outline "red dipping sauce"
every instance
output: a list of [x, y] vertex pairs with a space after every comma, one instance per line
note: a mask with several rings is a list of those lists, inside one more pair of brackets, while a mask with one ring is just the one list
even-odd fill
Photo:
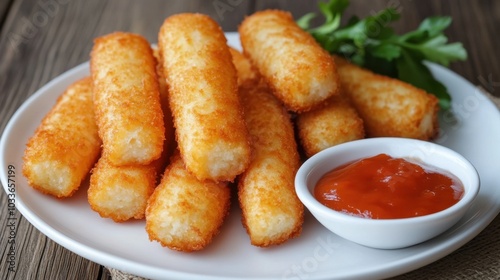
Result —
[[375, 219], [391, 219], [415, 217], [431, 214], [445, 209], [455, 204], [462, 198], [464, 191], [462, 183], [452, 175], [428, 166], [411, 162], [402, 158], [394, 158], [384, 154], [380, 154], [373, 157], [363, 159], [336, 168], [324, 175], [318, 182], [314, 191], [315, 198], [324, 205], [334, 210], [361, 217]]

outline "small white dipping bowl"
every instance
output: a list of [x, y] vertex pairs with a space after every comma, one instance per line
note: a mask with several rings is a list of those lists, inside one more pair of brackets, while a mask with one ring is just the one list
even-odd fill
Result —
[[[334, 233], [348, 240], [370, 247], [382, 249], [394, 249], [408, 247], [428, 240], [444, 232], [460, 220], [471, 205], [479, 190], [479, 176], [473, 165], [461, 155], [448, 148], [429, 142], [414, 139], [382, 137], [358, 140], [338, 145], [324, 150], [309, 158], [298, 170], [295, 180], [295, 187], [297, 195], [305, 206], [320, 223]], [[423, 163], [449, 172], [456, 176], [462, 183], [464, 187], [463, 197], [454, 205], [437, 213], [417, 217], [397, 219], [372, 219], [353, 216], [333, 210], [322, 204], [314, 197], [314, 189], [318, 181], [324, 174], [341, 165], [360, 159], [374, 156], [383, 153], [398, 158], [411, 158], [416, 159]]]

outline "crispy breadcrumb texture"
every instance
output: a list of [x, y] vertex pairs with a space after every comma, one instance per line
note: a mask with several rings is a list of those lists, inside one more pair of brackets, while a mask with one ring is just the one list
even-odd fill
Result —
[[365, 136], [363, 121], [347, 97], [342, 94], [330, 98], [325, 105], [307, 112], [298, 115], [296, 121], [299, 138], [303, 149], [307, 157], [309, 157], [327, 148], [350, 141], [364, 138]]
[[317, 106], [327, 99], [338, 94], [339, 83], [335, 63], [331, 57], [316, 41], [312, 36], [297, 25], [290, 13], [278, 10], [263, 10], [255, 13], [245, 18], [239, 27], [239, 32], [244, 54], [249, 57], [276, 96], [282, 101], [289, 110], [297, 112], [303, 112], [308, 111]]
[[[160, 102], [163, 114], [163, 119], [165, 130], [165, 139], [163, 151], [162, 156], [167, 159], [173, 154], [177, 147], [177, 144], [175, 140], [175, 131], [174, 127], [172, 114], [169, 103], [168, 98], [168, 94], [169, 90], [163, 70], [163, 64], [161, 60], [161, 56], [158, 48], [157, 47], [153, 49], [153, 53], [156, 60], [156, 69], [158, 80], [159, 89], [160, 95]], [[164, 167], [161, 169], [164, 170]]]
[[146, 230], [151, 241], [158, 241], [162, 246], [179, 251], [188, 252], [200, 250], [208, 246], [219, 232], [221, 226], [228, 213], [230, 204], [230, 189], [227, 182], [216, 183], [210, 180], [200, 181], [187, 170], [180, 156], [177, 152], [171, 159], [160, 183], [149, 200], [146, 212]]
[[[157, 62], [158, 79], [160, 94], [160, 100], [164, 117], [165, 133], [165, 138], [164, 147], [160, 158], [147, 165], [135, 164], [117, 166], [111, 163], [105, 156], [101, 157], [97, 165], [92, 171], [88, 193], [88, 200], [91, 208], [104, 218], [110, 218], [117, 222], [122, 222], [133, 219], [144, 219], [147, 201], [158, 183], [161, 175], [165, 168], [168, 160], [175, 148], [174, 132], [171, 114], [168, 104], [168, 90], [162, 71]], [[155, 49], [155, 58], [159, 56]]]
[[364, 122], [367, 137], [378, 137], [385, 136], [415, 138], [415, 139], [428, 140], [436, 136], [439, 130], [438, 115], [439, 107], [437, 98], [421, 89], [399, 80], [377, 74], [348, 62], [342, 58], [335, 56], [343, 92], [349, 97]]
[[245, 170], [249, 163], [251, 153], [248, 134], [243, 117], [243, 111], [238, 97], [236, 72], [229, 49], [223, 32], [218, 24], [208, 16], [199, 14], [177, 14], [166, 19], [159, 32], [159, 47], [165, 75], [169, 90], [169, 101], [173, 116], [176, 138], [180, 152], [188, 170], [201, 180], [209, 179], [215, 181], [231, 181], [239, 174]]
[[299, 236], [302, 230], [303, 216], [303, 206], [295, 193], [294, 184], [295, 174], [299, 166], [299, 157], [294, 136], [293, 126], [289, 115], [281, 103], [264, 87], [255, 87], [257, 88], [242, 91], [241, 95], [245, 110], [245, 116], [247, 125], [252, 138], [253, 156], [250, 166], [240, 177], [238, 181], [238, 197], [242, 213], [242, 222], [247, 231], [252, 245], [263, 247], [281, 244], [292, 238]]
[[157, 163], [153, 163], [145, 165], [114, 166], [106, 157], [101, 157], [92, 172], [89, 188], [87, 192], [88, 196], [88, 201], [92, 209], [104, 218], [110, 218], [117, 222], [123, 222], [132, 219], [140, 219], [144, 218], [147, 201], [153, 192], [156, 185], [158, 168]]
[[238, 80], [238, 87], [251, 87], [256, 86], [260, 79], [260, 75], [257, 70], [252, 64], [250, 60], [242, 53], [234, 48], [230, 47], [230, 51], [232, 56], [232, 60], [234, 65], [236, 69]]
[[55, 105], [44, 118], [34, 134], [27, 143], [23, 159], [23, 173], [27, 180], [29, 185], [40, 191], [60, 198], [71, 196], [79, 187], [97, 160], [100, 153], [101, 140], [99, 138], [94, 114], [92, 98], [92, 81], [87, 77], [70, 85], [58, 99]]
[[115, 165], [142, 164], [148, 164], [159, 158], [163, 149], [165, 135], [158, 82], [156, 71], [156, 62], [149, 42], [141, 36], [132, 33], [116, 32], [95, 39], [90, 62], [94, 91], [94, 101], [99, 134], [103, 142], [103, 155]]

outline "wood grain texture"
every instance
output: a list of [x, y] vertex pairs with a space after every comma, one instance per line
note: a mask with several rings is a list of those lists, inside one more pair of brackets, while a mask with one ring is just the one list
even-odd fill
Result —
[[[18, 107], [39, 88], [60, 74], [87, 60], [95, 37], [118, 30], [138, 33], [155, 43], [160, 25], [167, 16], [182, 12], [198, 12], [210, 15], [227, 31], [235, 31], [243, 18], [254, 11], [269, 8], [287, 9], [296, 17], [311, 11], [318, 12], [316, 1], [253, 0], [211, 1], [197, 0], [189, 1], [179, 0], [171, 1], [155, 0], [141, 1], [131, 0], [89, 1], [49, 0], [2, 0], [0, 4], [0, 101], [0, 131], [3, 131], [9, 119]], [[481, 85], [494, 95], [500, 96], [500, 68], [497, 51], [500, 46], [500, 36], [496, 35], [500, 23], [500, 1], [489, 0], [479, 1], [444, 1], [378, 0], [374, 1], [352, 0], [346, 15], [346, 19], [352, 14], [364, 16], [377, 12], [390, 5], [398, 5], [404, 18], [395, 25], [396, 30], [402, 32], [416, 28], [423, 18], [434, 15], [449, 15], [453, 17], [453, 22], [446, 32], [451, 41], [462, 41], [469, 54], [468, 61], [451, 64], [451, 69], [475, 84]], [[16, 273], [8, 272], [9, 215], [7, 211], [7, 194], [0, 190], [0, 273], [0, 279], [110, 279], [110, 274], [101, 266], [73, 253], [52, 241], [42, 234], [17, 212], [15, 213], [16, 223]], [[478, 250], [484, 250], [497, 259], [500, 254], [500, 233], [500, 219], [498, 216], [482, 233], [457, 251], [433, 264], [394, 279], [415, 279], [432, 271], [435, 279], [465, 279], [472, 270], [483, 278], [499, 279], [498, 265], [485, 267], [475, 263], [459, 267], [454, 264], [458, 261], [465, 263], [464, 258], [472, 258]]]
[[7, 16], [8, 11], [10, 10], [10, 6], [12, 2], [12, 0], [5, 0], [0, 2], [0, 25], [1, 27], [4, 21]]

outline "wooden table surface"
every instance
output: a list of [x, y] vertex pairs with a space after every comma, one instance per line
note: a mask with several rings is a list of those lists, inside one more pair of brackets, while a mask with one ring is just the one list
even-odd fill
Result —
[[[181, 12], [198, 12], [208, 14], [218, 21], [225, 31], [235, 31], [244, 16], [258, 10], [273, 8], [289, 10], [296, 17], [310, 11], [317, 11], [316, 1], [256, 1], [236, 0], [190, 1], [180, 0], [174, 1], [152, 0], [148, 1], [122, 0], [103, 1], [99, 0], [76, 1], [64, 0], [0, 0], [0, 131], [3, 131], [9, 119], [20, 105], [39, 88], [60, 74], [87, 60], [95, 37], [118, 30], [138, 33], [155, 43], [159, 28], [164, 19], [170, 15]], [[451, 15], [454, 22], [446, 32], [451, 41], [462, 41], [470, 56], [467, 61], [452, 64], [450, 68], [474, 84], [481, 85], [495, 96], [500, 96], [500, 68], [498, 52], [500, 41], [498, 30], [500, 26], [500, 1], [397, 1], [353, 1], [345, 14], [369, 15], [391, 5], [396, 5], [403, 17], [394, 27], [401, 32], [416, 28], [425, 17], [436, 15]], [[7, 197], [5, 192], [0, 191], [0, 279], [111, 279], [107, 268], [72, 253], [43, 235], [16, 211], [15, 216], [16, 272], [8, 272], [8, 229]], [[438, 274], [440, 279], [457, 279], [467, 271], [478, 268], [465, 265], [457, 267], [450, 264], [450, 269]], [[476, 237], [458, 251], [440, 260], [441, 264], [446, 261], [460, 259], [460, 255], [478, 249], [479, 244]], [[442, 268], [435, 263], [397, 278], [402, 279], [414, 279], [423, 273]], [[495, 267], [483, 267], [485, 279], [500, 279], [498, 261]], [[485, 249], [500, 259], [499, 238], [490, 240], [491, 246]], [[484, 231], [497, 231], [500, 225], [498, 216]]]

